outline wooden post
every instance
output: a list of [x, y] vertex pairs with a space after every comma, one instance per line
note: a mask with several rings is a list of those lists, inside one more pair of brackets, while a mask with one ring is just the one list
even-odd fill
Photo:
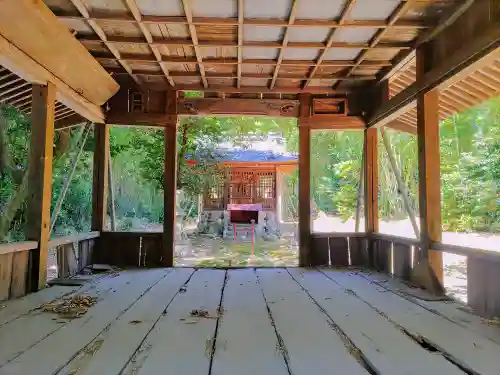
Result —
[[46, 286], [48, 247], [50, 228], [50, 216], [52, 185], [52, 170], [54, 127], [54, 116], [56, 89], [50, 81], [46, 86], [38, 85], [33, 85], [32, 96], [32, 130], [29, 155], [29, 188], [27, 217], [29, 218], [26, 230], [26, 239], [39, 242], [37, 249], [30, 251], [28, 283], [28, 291], [35, 291]]
[[309, 123], [311, 106], [311, 96], [308, 94], [300, 94], [299, 128], [299, 206], [298, 210], [299, 216], [299, 267], [311, 266], [310, 246], [311, 228], [311, 218], [310, 169], [310, 142], [311, 132]]
[[358, 186], [357, 199], [355, 218], [355, 232], [359, 232], [361, 217], [361, 210], [362, 202], [364, 195], [364, 190], [365, 168], [365, 147], [363, 147], [362, 156], [361, 166], [360, 170]]
[[110, 199], [110, 223], [111, 231], [116, 231], [116, 212], [114, 195], [114, 185], [112, 167], [112, 162], [110, 146], [109, 141], [108, 144], [108, 191]]
[[[439, 281], [443, 283], [443, 267], [442, 252], [430, 250], [430, 242], [440, 242], [442, 234], [441, 221], [440, 188], [440, 148], [439, 125], [439, 93], [436, 89], [420, 95], [417, 99], [417, 124], [419, 167], [419, 197], [421, 241], [422, 256], [428, 259], [430, 265]], [[430, 71], [432, 57], [428, 48], [425, 44], [417, 50], [417, 83], [429, 69]]]
[[364, 155], [365, 182], [364, 186], [365, 192], [364, 196], [365, 200], [365, 232], [369, 235], [375, 232], [378, 232], [378, 156], [378, 134], [377, 129], [373, 128], [365, 130]]
[[175, 244], [176, 218], [176, 201], [177, 179], [177, 130], [178, 120], [176, 104], [176, 91], [168, 92], [167, 101], [167, 112], [169, 115], [169, 120], [165, 128], [165, 138], [164, 143], [165, 147], [164, 164], [164, 213], [163, 236], [163, 250], [162, 265], [166, 267], [173, 267], [173, 261]]
[[91, 229], [94, 231], [102, 231], [106, 228], [107, 214], [108, 177], [108, 168], [109, 164], [108, 160], [109, 134], [109, 124], [94, 124], [94, 131], [95, 144], [94, 155], [94, 160], [92, 200], [92, 212]]

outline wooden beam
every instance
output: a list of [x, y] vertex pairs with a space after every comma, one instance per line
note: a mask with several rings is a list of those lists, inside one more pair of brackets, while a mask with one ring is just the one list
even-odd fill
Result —
[[411, 125], [405, 122], [397, 121], [397, 120], [385, 125], [388, 127], [394, 130], [410, 134], [411, 135], [415, 135], [417, 134], [417, 130], [416, 126]]
[[30, 251], [28, 286], [28, 291], [36, 291], [46, 286], [48, 250], [48, 245], [50, 229], [50, 216], [52, 185], [52, 167], [54, 132], [54, 112], [56, 92], [56, 88], [51, 82], [45, 86], [33, 85], [32, 124], [32, 131], [29, 152], [28, 182], [29, 190], [27, 201], [27, 217], [29, 218], [26, 229], [26, 240], [39, 242], [36, 250]]
[[[308, 27], [312, 26], [334, 28], [352, 27], [367, 28], [384, 28], [389, 27], [387, 22], [378, 20], [349, 20], [342, 24], [338, 20], [322, 19], [296, 19], [295, 23], [289, 27]], [[239, 22], [239, 17], [192, 17], [192, 23], [195, 25], [209, 25], [238, 26]], [[188, 25], [187, 17], [177, 16], [156, 16], [144, 15], [141, 22], [152, 24], [169, 24]], [[118, 14], [99, 12], [90, 12], [90, 19], [97, 21], [113, 21], [127, 23], [134, 23], [135, 19], [127, 14]], [[288, 19], [270, 18], [248, 18], [243, 20], [243, 25], [262, 26], [272, 26], [283, 27], [288, 25]], [[433, 25], [417, 20], [401, 20], [391, 26], [400, 29], [428, 29], [433, 27]], [[82, 20], [81, 16], [77, 14], [69, 14], [55, 9], [54, 12], [60, 19], [67, 20]]]
[[[191, 38], [166, 38], [156, 40], [151, 44], [159, 46], [172, 46], [179, 47], [183, 46], [198, 47], [238, 47], [238, 41], [208, 40], [200, 40], [196, 39], [196, 45]], [[369, 49], [411, 49], [411, 44], [404, 42], [396, 42], [378, 43], [375, 47], [370, 47], [368, 43], [333, 42], [331, 48]], [[105, 43], [129, 44], [134, 45], [142, 45], [146, 46], [149, 44], [141, 38], [124, 36], [108, 36]], [[280, 42], [270, 41], [243, 41], [243, 47], [254, 47], [280, 49], [284, 47]], [[285, 48], [303, 48], [322, 49], [326, 48], [326, 44], [322, 42], [289, 42]], [[81, 43], [103, 43], [100, 38], [90, 35], [86, 35], [78, 38]]]
[[121, 56], [119, 51], [114, 45], [110, 43], [104, 31], [101, 27], [97, 21], [90, 19], [90, 14], [86, 4], [81, 0], [70, 0], [73, 5], [79, 12], [85, 20], [89, 27], [96, 33], [98, 37], [102, 42], [115, 57], [120, 64], [129, 74], [132, 79], [138, 84], [140, 84], [140, 81], [133, 74], [130, 67], [127, 62], [121, 60]]
[[178, 106], [177, 110], [179, 115], [198, 116], [212, 116], [216, 115], [231, 116], [240, 116], [242, 115], [255, 116], [298, 117], [299, 111], [299, 104], [298, 100], [273, 99], [263, 99], [215, 98], [185, 98], [183, 99], [178, 99]]
[[310, 240], [311, 234], [311, 184], [310, 180], [311, 176], [310, 144], [311, 130], [308, 125], [311, 115], [311, 103], [312, 97], [308, 94], [301, 94], [299, 99], [300, 101], [299, 118], [298, 122], [299, 128], [299, 205], [298, 209], [299, 219], [299, 267], [305, 267], [311, 265], [312, 260], [311, 257]]
[[9, 41], [0, 35], [0, 64], [6, 67], [11, 71], [31, 83], [44, 84], [51, 82], [57, 87], [56, 99], [71, 108], [82, 116], [92, 121], [101, 122], [104, 120], [104, 114], [101, 107], [91, 102], [74, 89], [57, 77], [50, 71], [38, 63]]
[[166, 267], [172, 267], [175, 247], [176, 219], [176, 201], [177, 179], [177, 126], [178, 124], [176, 91], [171, 91], [167, 97], [167, 112], [169, 116], [169, 122], [165, 128], [165, 138], [164, 143], [165, 147], [164, 162], [164, 213], [163, 236], [163, 258], [162, 265]]
[[166, 79], [171, 86], [174, 86], [175, 84], [173, 80], [170, 76], [166, 65], [162, 61], [162, 56], [157, 46], [153, 45], [153, 38], [151, 32], [142, 20], [142, 16], [135, 0], [125, 0], [128, 8], [132, 14], [140, 29], [145, 38], [149, 45], [149, 47], [160, 67]]
[[[375, 80], [375, 75], [359, 75], [346, 77], [345, 75], [335, 74], [323, 74], [325, 75], [316, 76], [317, 79], [331, 79], [351, 81], [362, 81]], [[234, 79], [238, 78], [237, 73], [227, 73], [207, 72], [205, 75], [206, 78], [221, 78]], [[169, 73], [171, 77], [199, 77], [198, 72], [186, 71], [173, 71]], [[241, 78], [268, 79], [272, 79], [273, 75], [262, 73], [246, 73], [241, 75]], [[295, 81], [300, 80], [307, 80], [308, 76], [293, 74], [281, 74], [279, 77], [280, 80], [291, 80]], [[134, 75], [154, 76], [156, 77], [164, 75], [160, 72], [151, 71], [145, 70], [138, 70], [134, 71]], [[124, 75], [129, 74], [116, 68], [109, 68], [106, 70], [114, 75]]]
[[189, 31], [194, 49], [202, 82], [204, 87], [208, 87], [208, 82], [205, 76], [205, 69], [203, 65], [202, 56], [201, 49], [200, 51], [199, 44], [201, 44], [198, 39], [197, 34], [196, 28], [192, 22], [192, 14], [190, 6], [188, 0], [182, 0], [182, 4], [184, 11], [188, 24]]
[[[246, 93], [265, 94], [269, 93], [296, 94], [302, 93], [321, 94], [346, 94], [347, 90], [334, 90], [329, 86], [310, 86], [304, 89], [300, 87], [290, 86], [284, 86], [276, 87], [271, 90], [266, 86], [243, 86], [239, 88], [226, 86], [227, 85], [212, 85], [208, 88], [204, 88], [203, 85], [197, 84], [179, 84], [175, 87], [177, 91], [215, 92], [220, 93]], [[142, 87], [156, 91], [165, 91], [165, 85], [152, 84], [144, 84]]]
[[393, 120], [393, 114], [402, 110], [405, 112], [414, 105], [418, 95], [423, 94], [436, 88], [444, 89], [460, 81], [483, 65], [498, 58], [500, 51], [498, 48], [500, 37], [500, 27], [492, 27], [479, 37], [467, 44], [465, 48], [458, 50], [448, 58], [425, 73], [418, 80], [403, 91], [378, 108], [368, 121], [369, 127], [379, 127]]
[[[417, 121], [419, 173], [419, 200], [421, 240], [421, 250], [423, 258], [427, 258], [438, 280], [443, 281], [443, 266], [442, 253], [430, 250], [430, 242], [441, 242], [442, 231], [441, 222], [440, 157], [439, 114], [439, 91], [436, 89], [419, 94], [417, 101]], [[430, 53], [424, 49], [424, 45], [417, 50], [417, 69], [418, 79], [424, 76], [430, 65]]]
[[298, 7], [299, 0], [292, 0], [292, 4], [289, 16], [287, 25], [285, 27], [285, 31], [278, 57], [277, 63], [275, 67], [271, 82], [269, 86], [270, 89], [273, 89], [277, 80], [280, 67], [284, 57], [284, 53], [289, 41], [289, 30], [288, 26], [294, 23]]
[[244, 0], [238, 0], [238, 34], [237, 61], [238, 65], [237, 66], [237, 76], [236, 87], [239, 88], [241, 87], [242, 70], [243, 52], [243, 47], [242, 49], [243, 41], [243, 31], [244, 9]]
[[365, 201], [365, 231], [368, 235], [378, 231], [378, 151], [378, 129], [365, 129], [365, 136], [364, 148], [365, 158], [365, 163], [364, 167], [365, 171], [365, 187], [364, 185], [365, 191], [364, 197]]
[[109, 124], [94, 124], [94, 137], [95, 143], [93, 165], [92, 211], [91, 230], [100, 232], [105, 231], [107, 219], [107, 206], [108, 184], [108, 171], [109, 163], [108, 159], [109, 155], [108, 151], [109, 145]]
[[[203, 61], [204, 65], [214, 64], [219, 65], [236, 65], [240, 64], [257, 65], [270, 65], [274, 66], [278, 63], [276, 59], [243, 59], [240, 63], [237, 58], [205, 58]], [[163, 57], [162, 62], [170, 64], [177, 64], [181, 65], [186, 64], [196, 64], [197, 61], [195, 57], [167, 56], [168, 57]], [[156, 62], [156, 60], [148, 55], [128, 53], [130, 54], [121, 54], [122, 60], [137, 62]], [[354, 66], [355, 61], [351, 60], [323, 60], [321, 64], [323, 66], [346, 67]], [[315, 64], [316, 60], [285, 60], [284, 58], [281, 65], [296, 66], [304, 66], [308, 67]], [[390, 62], [381, 60], [364, 60], [360, 66], [370, 68], [391, 66]], [[98, 60], [107, 60], [118, 61], [112, 54], [98, 52], [100, 53], [93, 53], [94, 58]]]
[[[326, 56], [328, 51], [334, 42], [337, 29], [333, 29], [331, 32], [329, 37], [326, 43], [325, 49], [321, 53], [314, 66], [310, 72], [309, 76], [305, 83], [303, 84], [303, 88], [305, 88], [309, 85], [317, 71], [319, 67], [323, 62], [323, 61]], [[344, 8], [338, 22], [340, 26], [346, 23], [346, 20], [352, 9], [355, 4], [355, 0], [348, 0], [344, 6]]]
[[39, 65], [70, 87], [91, 103], [98, 105], [104, 104], [118, 89], [117, 83], [106, 73], [104, 69], [75, 38], [69, 31], [67, 26], [58, 19], [42, 1], [18, 0], [14, 1], [2, 1], [0, 16], [0, 35], [5, 40], [2, 44], [16, 46], [16, 52], [0, 48], [0, 63], [21, 77], [33, 83], [45, 84], [47, 80], [42, 73], [33, 80], [25, 78], [23, 74], [19, 74], [1, 61], [5, 59], [15, 58], [14, 54], [20, 52], [28, 57], [32, 63]]
[[354, 66], [349, 69], [347, 73], [347, 77], [354, 73], [355, 70], [361, 63], [365, 58], [368, 52], [379, 44], [381, 40], [392, 25], [394, 25], [397, 21], [410, 7], [414, 6], [417, 0], [406, 0], [408, 1], [401, 2], [392, 13], [389, 18], [387, 22], [388, 27], [384, 29], [379, 29], [371, 40], [369, 44], [369, 49], [366, 49], [360, 52], [359, 56], [355, 60], [356, 62]]
[[401, 51], [393, 60], [393, 66], [384, 69], [379, 73], [377, 74], [379, 82], [380, 81], [388, 79], [402, 70], [416, 57], [415, 50], [418, 46], [435, 38], [443, 31], [452, 24], [473, 4], [475, 0], [467, 0], [456, 8], [452, 7], [449, 12], [446, 12], [441, 18], [435, 27], [429, 29], [418, 37], [413, 47], [410, 51]]
[[310, 129], [319, 130], [364, 130], [366, 126], [364, 119], [358, 116], [349, 115], [349, 116], [312, 116], [304, 126], [308, 126]]

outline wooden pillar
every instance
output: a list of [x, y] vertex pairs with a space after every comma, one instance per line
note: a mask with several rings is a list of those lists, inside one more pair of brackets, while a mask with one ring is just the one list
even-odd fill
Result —
[[308, 94], [300, 94], [299, 128], [299, 205], [298, 209], [299, 219], [299, 266], [303, 267], [311, 265], [310, 247], [311, 235], [311, 202], [310, 181], [311, 177], [310, 168], [310, 144], [311, 132], [309, 122], [311, 114], [311, 96]]
[[379, 230], [378, 205], [378, 134], [378, 129], [374, 128], [365, 129], [364, 148], [364, 173], [365, 171], [364, 180], [365, 184], [364, 185], [365, 193], [364, 191], [365, 226], [365, 232], [369, 235]]
[[[420, 234], [422, 257], [428, 258], [430, 265], [439, 281], [443, 283], [443, 267], [442, 252], [430, 250], [430, 242], [440, 242], [442, 236], [440, 194], [440, 148], [439, 125], [439, 90], [433, 90], [424, 94], [420, 94], [417, 99], [417, 132], [418, 138], [419, 184]], [[431, 67], [432, 56], [427, 46], [425, 44], [417, 50], [417, 83]]]
[[94, 136], [95, 140], [93, 176], [92, 203], [92, 210], [91, 229], [94, 231], [102, 231], [106, 228], [107, 214], [108, 177], [109, 159], [109, 124], [94, 124]]
[[28, 283], [28, 290], [33, 292], [46, 286], [48, 247], [50, 232], [50, 216], [52, 185], [52, 170], [54, 127], [54, 116], [56, 89], [50, 81], [46, 86], [38, 85], [33, 85], [32, 96], [32, 128], [29, 155], [28, 179], [29, 183], [28, 207], [27, 212], [28, 221], [26, 229], [26, 239], [39, 242], [37, 249], [30, 251]]
[[162, 265], [166, 267], [172, 267], [174, 254], [176, 221], [176, 201], [177, 179], [177, 131], [178, 119], [176, 105], [176, 92], [168, 92], [167, 103], [167, 111], [170, 116], [165, 128], [165, 138], [164, 143], [165, 147], [164, 164], [164, 213], [163, 236], [163, 250]]

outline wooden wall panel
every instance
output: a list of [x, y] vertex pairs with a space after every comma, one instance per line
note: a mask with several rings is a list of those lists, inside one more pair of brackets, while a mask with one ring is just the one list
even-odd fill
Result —
[[162, 264], [163, 248], [162, 233], [155, 233], [153, 234], [149, 234], [142, 236], [141, 257], [142, 259], [141, 266], [150, 267], [160, 267]]
[[345, 266], [345, 267], [349, 266], [349, 257], [348, 244], [348, 240], [345, 236], [344, 238], [340, 237], [338, 238], [330, 237], [329, 239], [330, 257], [330, 261], [332, 266]]
[[28, 262], [29, 260], [29, 251], [20, 251], [13, 254], [12, 267], [11, 279], [10, 294], [10, 298], [17, 298], [26, 295], [27, 291]]
[[350, 265], [355, 266], [360, 266], [371, 267], [370, 258], [368, 252], [368, 248], [367, 239], [364, 237], [349, 237], [349, 247], [350, 261]]
[[311, 237], [311, 266], [329, 266], [329, 237]]
[[13, 253], [9, 253], [0, 255], [0, 301], [5, 300], [9, 298], [11, 281], [12, 263]]
[[486, 260], [469, 256], [467, 259], [467, 291], [468, 303], [475, 313], [488, 318], [500, 316], [500, 262], [493, 262], [490, 260]]
[[392, 244], [390, 241], [382, 240], [376, 240], [374, 246], [375, 244], [374, 253], [374, 265], [377, 270], [385, 273], [389, 273], [390, 269], [390, 261]]
[[139, 261], [141, 237], [141, 233], [132, 233], [102, 232], [97, 242], [98, 244], [97, 251], [94, 252], [93, 262], [113, 265], [123, 267], [139, 267]]
[[393, 243], [393, 250], [392, 254], [393, 260], [393, 272], [394, 276], [409, 280], [411, 275], [411, 257], [412, 247], [409, 245], [397, 243]]

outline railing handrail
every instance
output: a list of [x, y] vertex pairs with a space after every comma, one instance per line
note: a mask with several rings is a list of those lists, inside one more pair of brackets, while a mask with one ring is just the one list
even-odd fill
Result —
[[420, 242], [418, 239], [412, 238], [403, 237], [376, 232], [372, 234], [373, 238], [382, 240], [386, 240], [407, 245], [420, 246]]
[[10, 243], [0, 244], [0, 255], [11, 253], [35, 249], [39, 246], [37, 241], [22, 241], [20, 242], [16, 242]]
[[100, 232], [98, 231], [94, 231], [86, 233], [82, 233], [66, 236], [55, 238], [49, 241], [48, 244], [48, 248], [52, 248], [60, 246], [71, 243], [83, 241], [84, 240], [96, 238], [100, 236]]

